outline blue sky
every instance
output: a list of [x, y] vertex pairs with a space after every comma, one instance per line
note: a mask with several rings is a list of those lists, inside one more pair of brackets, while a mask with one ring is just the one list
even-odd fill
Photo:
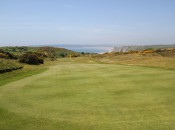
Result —
[[175, 0], [0, 0], [0, 46], [13, 45], [28, 45], [51, 44], [82, 44], [86, 45], [91, 44], [110, 44], [114, 45], [121, 44], [131, 45], [132, 44], [136, 45], [151, 44], [175, 44]]

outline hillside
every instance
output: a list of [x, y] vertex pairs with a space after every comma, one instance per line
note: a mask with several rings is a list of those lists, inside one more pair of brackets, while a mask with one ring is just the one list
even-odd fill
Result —
[[48, 47], [50, 46], [39, 47], [23, 46], [17, 46], [13, 47], [9, 46], [11, 47], [0, 47], [0, 49], [1, 49], [6, 52], [13, 54], [17, 56], [19, 56], [26, 53], [27, 52], [36, 52], [45, 53], [48, 57], [53, 56], [55, 56], [57, 58], [61, 57], [65, 57], [70, 54], [74, 55], [78, 55], [80, 53], [72, 51], [64, 48]]
[[122, 46], [114, 47], [113, 52], [127, 52], [132, 50], [135, 51], [140, 51], [148, 49], [153, 49], [154, 50], [159, 49], [174, 48], [175, 48], [175, 44], [171, 44], [173, 45], [150, 45], [136, 46]]
[[69, 50], [63, 48], [47, 47], [27, 47], [23, 46], [19, 47], [17, 46], [15, 47], [0, 47], [0, 73], [8, 72], [14, 70], [21, 69], [23, 68], [23, 64], [37, 65], [44, 64], [44, 61], [47, 60], [53, 61], [57, 59], [58, 58], [69, 57], [71, 53], [72, 57], [76, 57], [80, 56], [80, 53]]
[[38, 49], [37, 47], [37, 52], [43, 53], [50, 57], [55, 56], [56, 58], [65, 57], [69, 56], [71, 54], [73, 54], [71, 55], [76, 57], [80, 55], [78, 54], [80, 53], [76, 52], [63, 48], [49, 47], [39, 47]]
[[131, 54], [136, 55], [151, 56], [157, 56], [170, 57], [174, 57], [175, 55], [175, 48], [170, 48], [158, 49], [154, 49], [150, 48], [150, 49], [141, 50], [137, 51], [138, 50], [132, 50], [125, 52], [118, 52], [106, 53], [108, 56], [108, 54], [119, 55]]

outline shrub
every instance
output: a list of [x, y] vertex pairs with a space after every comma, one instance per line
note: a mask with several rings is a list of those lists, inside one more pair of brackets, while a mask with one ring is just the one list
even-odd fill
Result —
[[0, 73], [8, 72], [13, 70], [22, 69], [23, 67], [23, 66], [16, 62], [16, 61], [8, 59], [9, 60], [5, 59], [0, 59]]
[[61, 52], [57, 55], [59, 55], [59, 57], [66, 57], [67, 55], [67, 53]]
[[4, 51], [0, 49], [0, 58], [11, 59], [16, 59], [18, 58], [14, 55], [8, 52], [4, 52]]
[[30, 64], [33, 65], [43, 64], [44, 62], [44, 60], [35, 53], [29, 52], [27, 53], [26, 53], [20, 56], [19, 61], [19, 62], [24, 63]]
[[8, 56], [5, 54], [0, 52], [0, 58], [3, 58], [8, 59]]

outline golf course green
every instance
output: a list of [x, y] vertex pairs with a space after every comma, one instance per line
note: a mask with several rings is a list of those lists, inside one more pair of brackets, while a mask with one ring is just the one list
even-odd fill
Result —
[[0, 130], [81, 130], [135, 130], [175, 130], [175, 70], [146, 67], [133, 66], [109, 64], [87, 63], [71, 63], [71, 65], [66, 62], [62, 63], [58, 63], [53, 66], [49, 66], [49, 68], [43, 72], [11, 82], [7, 84], [0, 86]]

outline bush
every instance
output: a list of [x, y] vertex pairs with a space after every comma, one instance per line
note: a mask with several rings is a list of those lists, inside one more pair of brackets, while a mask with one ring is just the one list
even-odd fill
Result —
[[24, 63], [25, 63], [33, 65], [43, 64], [44, 62], [44, 60], [35, 53], [29, 52], [28, 53], [21, 55], [19, 59], [19, 62]]
[[0, 73], [8, 72], [13, 70], [22, 69], [23, 67], [23, 66], [16, 62], [16, 61], [8, 59], [9, 60], [5, 59], [0, 59]]
[[3, 58], [8, 59], [9, 57], [5, 54], [0, 52], [0, 58]]
[[1, 48], [0, 51], [0, 58], [11, 59], [16, 59], [18, 58], [14, 55], [8, 52], [4, 52]]
[[67, 55], [67, 53], [61, 52], [57, 55], [59, 55], [59, 57], [66, 57]]

